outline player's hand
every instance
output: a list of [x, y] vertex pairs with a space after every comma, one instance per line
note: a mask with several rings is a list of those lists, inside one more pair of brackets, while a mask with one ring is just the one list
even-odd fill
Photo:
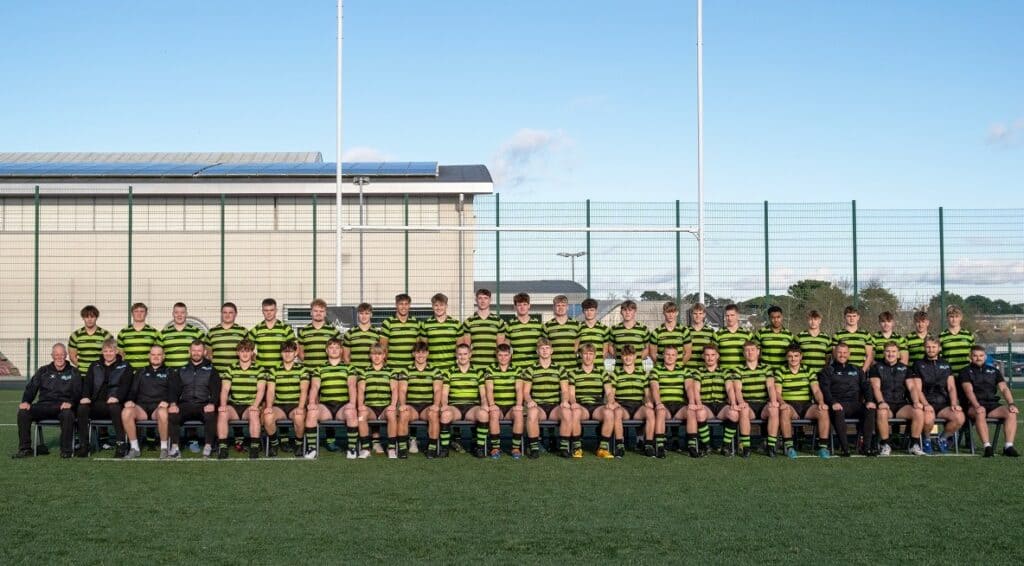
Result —
[[227, 409], [227, 407], [223, 405], [217, 407], [217, 412], [220, 413], [225, 413]]
[[817, 405], [820, 412], [824, 412], [826, 413], [828, 412], [828, 408], [827, 404], [823, 403]]
[[80, 399], [80, 404], [84, 404], [86, 405], [91, 404], [91, 400], [89, 398], [83, 397], [84, 398]]
[[887, 402], [883, 401], [883, 402], [877, 404], [877, 408], [882, 409], [882, 408], [887, 409], [891, 408], [890, 407], [890, 406]]
[[109, 404], [115, 404], [119, 402], [119, 401], [116, 397], [110, 396], [112, 397], [107, 397], [109, 398], [105, 401]]
[[167, 402], [163, 401], [162, 401], [158, 404], [158, 408], [166, 408], [170, 405]]
[[834, 403], [832, 406], [832, 410], [837, 411], [839, 411], [843, 409], [842, 405], [839, 403]]
[[955, 412], [960, 412], [963, 410], [961, 406], [959, 405], [953, 405], [952, 408]]
[[30, 408], [30, 404], [25, 402], [23, 402], [19, 404], [19, 410], [29, 410]]
[[179, 413], [179, 409], [177, 405], [175, 404], [171, 404], [168, 408], [168, 412], [171, 413], [175, 414]]
[[533, 401], [531, 401], [526, 404], [526, 406], [529, 408], [535, 408], [537, 407], [537, 403]]
[[204, 405], [204, 412], [207, 413], [211, 413], [215, 411], [216, 410], [216, 406], [211, 403], [207, 403], [209, 404]]
[[1014, 404], [1011, 404], [1007, 406], [1008, 411], [1013, 414], [1017, 414], [1019, 411], [1018, 407]]
[[267, 407], [263, 409], [263, 414], [268, 415], [272, 415], [273, 413], [273, 409], [272, 405]]
[[126, 401], [124, 405], [124, 408], [134, 408], [135, 406], [134, 402], [132, 401]]
[[309, 411], [313, 411], [317, 410], [318, 406], [316, 403], [310, 403], [306, 406]]
[[879, 407], [873, 402], [869, 402], [865, 404], [865, 407], [868, 409], [876, 409]]
[[571, 409], [571, 403], [568, 402], [568, 401], [564, 401], [560, 403], [560, 407], [564, 409]]
[[700, 409], [701, 405], [691, 403], [687, 405], [687, 408], [689, 412], [694, 412]]
[[915, 409], [923, 409], [924, 407], [923, 403], [915, 402], [913, 405]]
[[72, 404], [68, 402], [62, 402], [59, 407], [62, 410], [70, 409], [72, 406]]

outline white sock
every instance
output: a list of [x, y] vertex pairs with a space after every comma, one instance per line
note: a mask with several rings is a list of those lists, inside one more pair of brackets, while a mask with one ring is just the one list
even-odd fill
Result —
[[178, 451], [179, 449], [179, 445], [177, 444], [171, 444], [171, 451]]
[[987, 448], [992, 446], [990, 442], [986, 442], [985, 444], [984, 442], [984, 447]]
[[1011, 442], [1006, 442], [1004, 448], [1011, 448], [1013, 447], [1013, 443]]
[[162, 450], [164, 450], [168, 449], [169, 441], [161, 440], [160, 442], [160, 446]]
[[135, 450], [139, 450], [140, 448], [138, 439], [132, 439], [134, 440], [130, 440], [130, 445], [131, 449]]

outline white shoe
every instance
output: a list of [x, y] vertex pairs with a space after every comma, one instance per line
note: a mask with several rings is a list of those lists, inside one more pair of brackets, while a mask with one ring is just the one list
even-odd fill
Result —
[[168, 458], [173, 459], [181, 459], [181, 454], [180, 450], [178, 446], [172, 446], [168, 452]]
[[880, 449], [879, 456], [885, 457], [886, 456], [890, 456], [891, 454], [891, 446], [887, 444], [883, 444]]
[[346, 459], [353, 460], [353, 459], [357, 459], [358, 455], [355, 449], [349, 449], [346, 454]]
[[383, 447], [380, 442], [375, 440], [372, 444], [373, 453], [379, 455], [380, 455], [384, 454], [384, 450]]
[[909, 450], [909, 454], [916, 456], [922, 456], [926, 454], [921, 447], [917, 444], [913, 444]]
[[207, 444], [203, 446], [202, 453], [203, 458], [209, 458], [212, 454], [213, 447], [211, 445]]
[[370, 457], [372, 453], [368, 450], [363, 449], [359, 451], [358, 455], [358, 459], [366, 459]]
[[389, 448], [387, 451], [387, 455], [388, 459], [397, 459], [397, 450], [394, 448]]
[[124, 457], [124, 459], [136, 459], [141, 457], [141, 452], [139, 449], [131, 448], [128, 452]]
[[[317, 450], [313, 449], [304, 454], [304, 459], [311, 460], [313, 460], [317, 458]], [[353, 459], [350, 456], [349, 459]], [[351, 452], [348, 453], [351, 454]]]
[[416, 438], [411, 438], [409, 441], [409, 453], [410, 453], [414, 454], [419, 453], [418, 443]]

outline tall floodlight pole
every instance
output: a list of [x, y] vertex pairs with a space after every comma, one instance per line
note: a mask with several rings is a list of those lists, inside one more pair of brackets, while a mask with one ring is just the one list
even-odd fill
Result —
[[702, 0], [697, 0], [697, 115], [697, 172], [698, 194], [697, 212], [698, 216], [698, 302], [703, 303], [705, 299], [704, 264], [704, 201], [703, 178], [703, 67], [702, 59], [703, 51], [702, 16]]
[[343, 0], [337, 0], [337, 59], [336, 82], [336, 155], [336, 226], [335, 275], [336, 279], [335, 294], [335, 305], [342, 305], [342, 194], [343, 187], [342, 182], [342, 55], [343, 33]]

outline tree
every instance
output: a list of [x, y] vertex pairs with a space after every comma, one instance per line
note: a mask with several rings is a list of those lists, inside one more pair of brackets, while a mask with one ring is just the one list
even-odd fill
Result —
[[667, 294], [658, 291], [652, 290], [647, 290], [640, 294], [640, 301], [669, 301], [674, 299], [673, 297]]
[[859, 294], [860, 300], [860, 309], [862, 313], [862, 320], [861, 325], [866, 328], [875, 328], [871, 321], [876, 320], [878, 315], [886, 311], [896, 314], [900, 306], [900, 301], [890, 290], [883, 287], [878, 281], [868, 282], [868, 286], [860, 290]]

